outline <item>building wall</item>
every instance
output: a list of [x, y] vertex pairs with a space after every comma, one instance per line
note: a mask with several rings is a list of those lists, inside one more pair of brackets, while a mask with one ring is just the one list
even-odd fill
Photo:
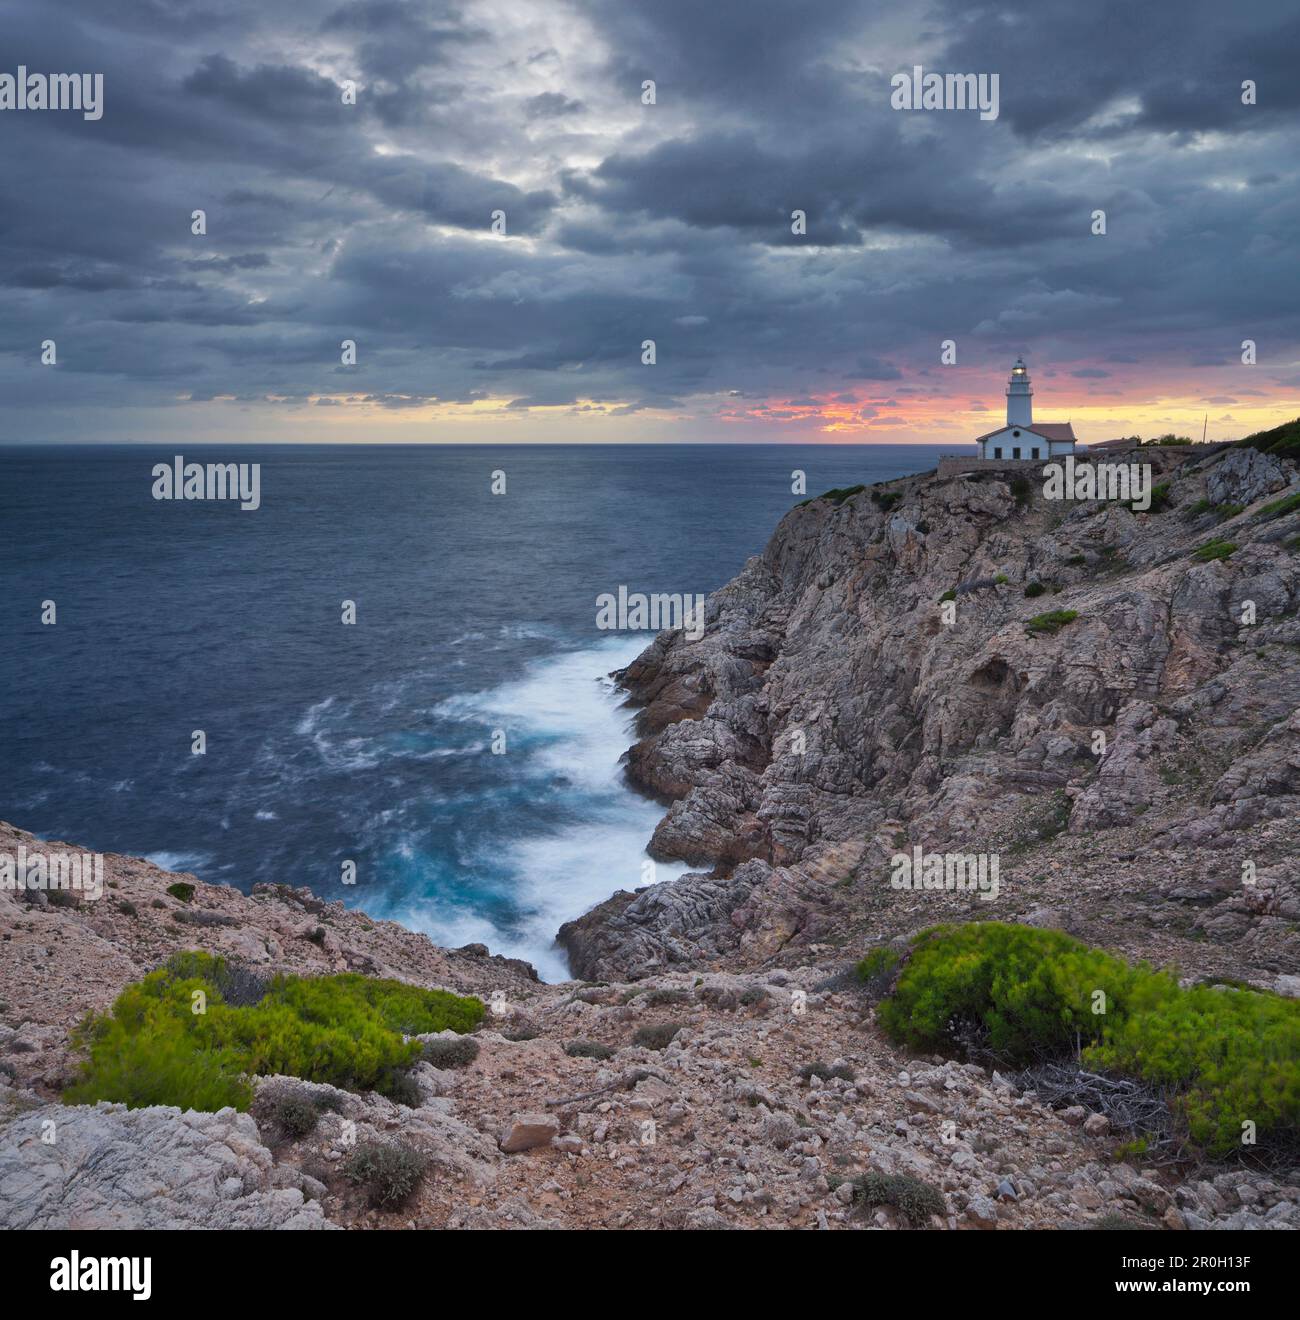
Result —
[[988, 459], [996, 459], [1000, 457], [1005, 460], [1026, 459], [1046, 459], [1050, 452], [1049, 442], [1043, 438], [1016, 427], [1008, 427], [983, 441], [981, 447], [982, 456]]
[[938, 476], [944, 478], [965, 473], [984, 473], [996, 471], [1003, 471], [1017, 473], [1036, 473], [1040, 471], [1044, 460], [988, 460], [966, 455], [947, 455], [939, 457]]

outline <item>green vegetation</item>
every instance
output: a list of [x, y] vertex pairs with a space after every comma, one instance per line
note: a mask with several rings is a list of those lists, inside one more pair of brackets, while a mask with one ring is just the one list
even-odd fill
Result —
[[1077, 611], [1066, 609], [1058, 609], [1035, 616], [1027, 622], [1027, 627], [1031, 633], [1055, 634], [1062, 627], [1072, 622], [1079, 617]]
[[1206, 513], [1213, 512], [1221, 522], [1237, 516], [1244, 511], [1244, 505], [1226, 503], [1217, 505], [1213, 504], [1208, 498], [1202, 498], [1189, 507], [1188, 516], [1198, 516]]
[[1085, 554], [1074, 554], [1065, 559], [1065, 563], [1070, 566], [1081, 566], [1087, 563]]
[[873, 500], [883, 511], [888, 512], [902, 499], [902, 492], [873, 490], [872, 495]]
[[480, 1052], [478, 1042], [469, 1036], [460, 1036], [451, 1038], [441, 1037], [424, 1042], [422, 1056], [425, 1062], [438, 1069], [448, 1069], [466, 1066], [474, 1062]]
[[797, 507], [802, 507], [817, 500], [828, 500], [837, 506], [841, 504], [847, 499], [866, 490], [865, 485], [860, 484], [855, 486], [844, 488], [836, 488], [826, 491], [822, 495], [801, 501]]
[[1005, 585], [1009, 583], [1009, 579], [1006, 574], [999, 573], [995, 575], [994, 581], [995, 585]]
[[[212, 954], [192, 952], [175, 956], [167, 965], [121, 991], [108, 1014], [89, 1017], [77, 1031], [77, 1043], [90, 1051], [79, 1078], [64, 1094], [70, 1104], [114, 1100], [133, 1108], [157, 1104], [209, 1111], [231, 1106], [245, 1111], [251, 1099], [250, 1075], [284, 1074], [353, 1090], [375, 1090], [404, 1102], [414, 1091], [406, 1072], [421, 1054], [421, 1041], [403, 1041], [403, 1035], [472, 1030], [484, 1016], [481, 1001], [351, 973], [317, 978], [279, 976], [247, 993], [247, 977]], [[228, 1001], [222, 986], [229, 987], [243, 1003]]]
[[887, 1175], [873, 1171], [861, 1175], [852, 1180], [854, 1205], [867, 1208], [890, 1204], [900, 1211], [913, 1227], [923, 1227], [928, 1223], [931, 1215], [944, 1216], [948, 1212], [942, 1195], [934, 1186], [908, 1175]]
[[897, 951], [887, 946], [882, 946], [872, 951], [856, 964], [855, 971], [859, 979], [865, 982], [869, 982], [891, 975], [901, 958]]
[[1300, 417], [1267, 431], [1255, 433], [1236, 442], [1237, 447], [1248, 447], [1283, 458], [1290, 457], [1300, 457]]
[[319, 1111], [308, 1095], [300, 1089], [276, 1095], [267, 1107], [266, 1115], [290, 1140], [299, 1140], [313, 1132], [319, 1119]]
[[564, 1052], [571, 1057], [588, 1058], [602, 1061], [612, 1057], [615, 1052], [611, 1047], [598, 1042], [580, 1039], [576, 1039], [564, 1043]]
[[1024, 589], [1024, 595], [1029, 598], [1035, 598], [1046, 593], [1047, 589], [1041, 582], [1035, 581], [1031, 581]]
[[681, 1029], [688, 1024], [682, 1022], [671, 1022], [662, 1024], [644, 1026], [637, 1029], [633, 1037], [633, 1044], [658, 1051], [665, 1049]]
[[1294, 1137], [1300, 1125], [1300, 1003], [1262, 992], [1179, 986], [1176, 975], [1141, 964], [1135, 966], [1055, 931], [989, 922], [931, 928], [915, 938], [912, 955], [893, 994], [878, 1009], [878, 1020], [893, 1038], [921, 1051], [953, 1044], [953, 1025], [977, 1026], [986, 1034], [989, 1048], [1014, 1063], [1053, 1054], [1065, 1058], [1081, 1045], [1083, 1066], [1107, 1069], [1166, 1089], [1191, 1143], [1220, 1156], [1240, 1147], [1243, 1123], [1253, 1123], [1260, 1139], [1269, 1133]]
[[176, 882], [166, 888], [165, 892], [180, 901], [186, 903], [191, 902], [196, 892], [194, 885], [184, 882]]
[[1235, 543], [1218, 538], [1213, 538], [1192, 553], [1191, 558], [1198, 562], [1206, 562], [1228, 559], [1238, 548]]
[[940, 604], [941, 603], [949, 601], [954, 601], [956, 598], [956, 593], [955, 589], [950, 589], [943, 593], [939, 599]]
[[394, 1209], [407, 1201], [422, 1179], [427, 1167], [427, 1159], [422, 1153], [402, 1141], [384, 1143], [374, 1142], [359, 1145], [340, 1166], [344, 1177], [364, 1187], [371, 1206], [381, 1209]]
[[1177, 435], [1173, 433], [1168, 433], [1145, 443], [1160, 447], [1183, 446], [1194, 444], [1191, 437]]
[[1266, 505], [1260, 510], [1261, 516], [1268, 518], [1280, 517], [1300, 509], [1300, 490]]
[[[1149, 513], [1161, 513], [1169, 505], [1171, 498], [1171, 483], [1167, 482], [1155, 484], [1150, 493]], [[1130, 505], [1131, 511], [1138, 512], [1142, 511]]]
[[1031, 492], [1031, 484], [1025, 476], [1016, 476], [1010, 481], [1009, 486], [1017, 506], [1022, 508], [1028, 503]]

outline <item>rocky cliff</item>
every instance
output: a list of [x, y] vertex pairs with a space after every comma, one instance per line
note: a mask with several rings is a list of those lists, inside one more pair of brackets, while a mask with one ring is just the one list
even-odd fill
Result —
[[[940, 479], [931, 473], [804, 502], [785, 517], [764, 552], [708, 601], [704, 638], [664, 632], [620, 676], [638, 710], [639, 739], [626, 758], [629, 779], [670, 806], [652, 837], [651, 853], [701, 868], [669, 884], [618, 895], [560, 932], [577, 974], [612, 978], [726, 960], [764, 966], [897, 934], [938, 918], [974, 914], [1068, 925], [1098, 943], [1272, 984], [1300, 968], [1299, 903], [1293, 869], [1300, 788], [1300, 511], [1284, 502], [1300, 485], [1295, 462], [1249, 448], [1140, 450], [1159, 484], [1153, 509], [1140, 513], [1119, 502], [1048, 500], [1040, 484], [991, 471]], [[889, 856], [917, 844], [929, 853], [998, 854], [1002, 881], [997, 899], [890, 889]]]

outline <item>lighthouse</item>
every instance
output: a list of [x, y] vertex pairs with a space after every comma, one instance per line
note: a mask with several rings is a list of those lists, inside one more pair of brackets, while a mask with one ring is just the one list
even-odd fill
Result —
[[1033, 390], [1026, 366], [1022, 357], [1018, 357], [1012, 368], [1006, 391], [1007, 405], [1007, 426], [1032, 427], [1032, 402]]
[[1032, 408], [1033, 390], [1024, 357], [1018, 357], [1012, 367], [1005, 392], [1007, 403], [1005, 426], [977, 438], [980, 461], [1017, 462], [1042, 461], [1075, 452], [1076, 440], [1071, 423], [1034, 422]]

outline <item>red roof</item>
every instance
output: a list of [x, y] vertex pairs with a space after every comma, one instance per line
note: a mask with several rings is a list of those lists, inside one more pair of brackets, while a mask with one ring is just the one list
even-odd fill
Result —
[[[1032, 435], [1036, 435], [1049, 441], [1062, 442], [1076, 442], [1071, 423], [1035, 423], [1029, 426], [1022, 425], [1015, 428]], [[1004, 425], [975, 439], [975, 443], [980, 443], [1009, 429], [1013, 429], [1011, 425]]]

